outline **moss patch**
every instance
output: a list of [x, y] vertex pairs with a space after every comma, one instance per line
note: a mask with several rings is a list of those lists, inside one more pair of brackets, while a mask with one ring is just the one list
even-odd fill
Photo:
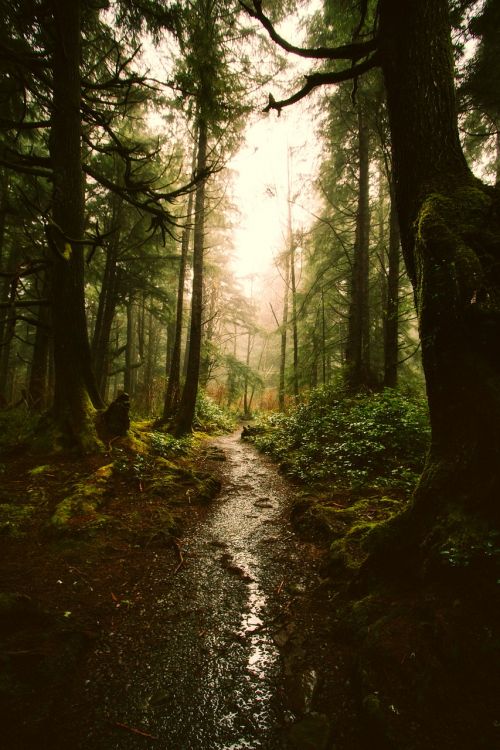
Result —
[[81, 481], [76, 484], [72, 493], [58, 504], [51, 520], [51, 525], [58, 530], [69, 530], [91, 525], [106, 523], [106, 517], [97, 513], [98, 509], [103, 503], [108, 481], [112, 474], [113, 464], [109, 464], [101, 467], [85, 480]]
[[0, 505], [0, 534], [15, 537], [23, 535], [33, 515], [35, 509], [33, 505], [23, 505], [4, 503]]
[[385, 533], [387, 523], [407, 506], [403, 499], [370, 493], [368, 497], [354, 497], [348, 492], [341, 494], [317, 498], [311, 497], [301, 500], [295, 507], [292, 513], [292, 520], [296, 529], [308, 539], [320, 538], [330, 544], [330, 560], [332, 564], [353, 571], [359, 569], [375, 545]]

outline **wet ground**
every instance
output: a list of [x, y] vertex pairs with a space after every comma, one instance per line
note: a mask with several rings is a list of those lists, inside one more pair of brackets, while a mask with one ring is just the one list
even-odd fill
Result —
[[[286, 653], [296, 625], [290, 618], [290, 608], [296, 607], [304, 593], [319, 581], [311, 549], [295, 538], [287, 518], [292, 489], [265, 458], [236, 434], [217, 439], [209, 453], [210, 469], [216, 468], [223, 484], [221, 493], [206, 515], [179, 544], [179, 554], [163, 571], [160, 564], [144, 575], [138, 590], [155, 594], [154, 606], [140, 608], [140, 598], [122, 601], [116, 629], [96, 649], [86, 681], [87, 700], [91, 708], [84, 738], [79, 732], [78, 747], [82, 750], [125, 750], [153, 745], [178, 750], [279, 750], [298, 745], [289, 743], [290, 729], [309, 709], [318, 678], [315, 667]], [[320, 716], [312, 730], [320, 743], [302, 747], [323, 747], [328, 730]], [[131, 634], [123, 610], [133, 605], [136, 632]]]

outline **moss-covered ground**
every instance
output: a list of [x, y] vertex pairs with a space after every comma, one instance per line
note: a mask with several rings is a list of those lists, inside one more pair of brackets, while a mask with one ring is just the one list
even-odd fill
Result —
[[49, 747], [39, 743], [49, 727], [57, 723], [58, 705], [89, 645], [98, 637], [100, 630], [141, 602], [141, 579], [157, 559], [179, 562], [182, 530], [206, 511], [208, 501], [218, 493], [219, 483], [200, 467], [207, 450], [207, 439], [199, 433], [181, 442], [152, 429], [151, 423], [133, 424], [128, 436], [110, 441], [104, 453], [84, 456], [32, 453], [26, 445], [3, 451], [0, 497], [0, 664], [0, 707], [4, 747]]

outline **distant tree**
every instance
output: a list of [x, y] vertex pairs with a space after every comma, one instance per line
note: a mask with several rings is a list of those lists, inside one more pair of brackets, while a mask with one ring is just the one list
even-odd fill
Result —
[[491, 163], [496, 184], [500, 185], [500, 75], [498, 67], [498, 60], [500, 53], [500, 8], [497, 0], [486, 0], [479, 16], [472, 17], [468, 30], [478, 41], [476, 52], [466, 66], [465, 75], [459, 90], [462, 105], [468, 114], [464, 123], [466, 145], [472, 148], [472, 156], [476, 155], [474, 146], [493, 143], [493, 156]]
[[[216, 162], [216, 151], [209, 155], [209, 151], [219, 141], [219, 159], [229, 150], [234, 133], [238, 127], [238, 118], [244, 110], [241, 85], [234, 71], [230, 69], [229, 62], [231, 51], [227, 36], [229, 31], [234, 29], [237, 8], [232, 1], [197, 0], [183, 9], [183, 24], [184, 34], [181, 38], [181, 47], [185, 57], [179, 69], [178, 76], [180, 88], [191, 93], [190, 102], [192, 115], [195, 121], [198, 140], [197, 147], [197, 172], [202, 173], [207, 170], [208, 158]], [[194, 416], [199, 382], [202, 342], [204, 244], [206, 199], [206, 180], [201, 180], [197, 185], [194, 206], [193, 255], [192, 268], [193, 274], [187, 371], [178, 410], [175, 419], [175, 431], [178, 436], [191, 432]]]

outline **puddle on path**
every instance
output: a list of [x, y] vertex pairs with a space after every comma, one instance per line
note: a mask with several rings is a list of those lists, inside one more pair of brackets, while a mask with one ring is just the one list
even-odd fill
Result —
[[[304, 572], [300, 566], [300, 556], [290, 538], [290, 529], [282, 517], [289, 489], [274, 467], [235, 434], [216, 440], [215, 445], [226, 453], [227, 460], [219, 466], [224, 479], [222, 492], [203, 522], [196, 525], [184, 542], [185, 563], [176, 575], [163, 582], [157, 578], [143, 584], [165, 592], [157, 599], [155, 611], [143, 613], [145, 625], [155, 634], [154, 652], [145, 648], [141, 659], [127, 651], [127, 641], [117, 647], [125, 676], [120, 679], [118, 664], [116, 674], [96, 676], [104, 702], [103, 711], [109, 722], [122, 722], [141, 729], [157, 738], [153, 746], [178, 750], [280, 750], [284, 747], [283, 664], [273, 638], [281, 611], [282, 591], [287, 583], [305, 583]], [[80, 746], [83, 750], [123, 750], [147, 746], [147, 738], [124, 733], [118, 737], [108, 732], [103, 738], [97, 726]], [[101, 686], [106, 679], [109, 687], [107, 694]]]

